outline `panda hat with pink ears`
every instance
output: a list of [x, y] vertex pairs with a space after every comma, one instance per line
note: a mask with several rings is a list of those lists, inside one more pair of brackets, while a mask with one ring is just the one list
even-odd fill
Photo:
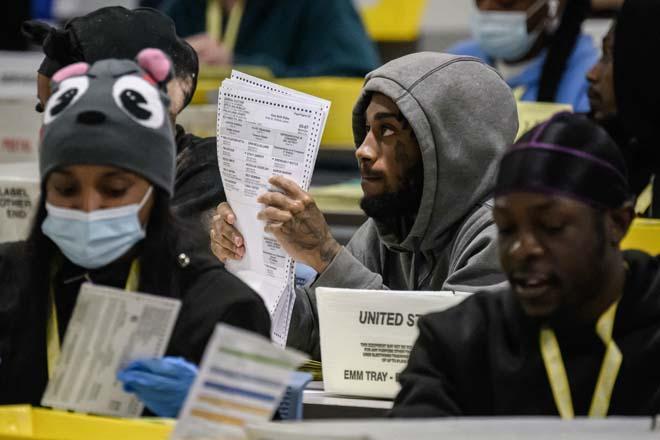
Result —
[[53, 170], [66, 166], [87, 164], [113, 166], [139, 174], [172, 196], [173, 189], [176, 149], [173, 131], [168, 113], [169, 99], [166, 93], [166, 84], [172, 76], [172, 63], [164, 53], [157, 49], [144, 49], [138, 55], [135, 61], [110, 59], [98, 61], [93, 64], [78, 63], [67, 66], [53, 75], [53, 92], [45, 107], [39, 158], [42, 183]]

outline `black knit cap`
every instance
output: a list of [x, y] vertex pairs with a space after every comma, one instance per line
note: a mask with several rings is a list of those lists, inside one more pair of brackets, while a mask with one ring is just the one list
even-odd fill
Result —
[[560, 113], [529, 131], [509, 149], [500, 162], [495, 191], [496, 197], [515, 192], [532, 192], [569, 197], [598, 208], [618, 208], [631, 199], [631, 192], [629, 188], [625, 163], [619, 149], [603, 128], [594, 123], [584, 116], [565, 112]]
[[99, 61], [91, 65], [80, 63], [70, 65], [55, 74], [53, 92], [45, 108], [39, 158], [41, 181], [46, 182], [51, 172], [72, 165], [101, 165], [112, 166], [133, 172], [143, 177], [171, 196], [173, 192], [175, 169], [175, 144], [170, 119], [167, 115], [169, 99], [164, 89], [166, 83], [171, 77], [171, 64], [162, 51], [155, 49], [144, 49], [138, 56], [138, 61], [109, 59]]
[[[132, 10], [117, 6], [99, 9], [86, 15], [69, 20], [63, 29], [54, 28], [47, 24], [36, 20], [26, 21], [22, 26], [23, 33], [35, 43], [41, 45], [46, 56], [39, 69], [40, 73], [50, 78], [59, 68], [81, 61], [91, 64], [103, 59], [134, 59], [141, 50], [148, 47], [160, 49], [172, 59], [176, 77], [192, 78], [192, 91], [196, 88], [199, 65], [196, 53], [188, 43], [177, 36], [174, 22], [167, 16], [153, 8], [139, 8]], [[192, 92], [184, 104], [187, 105], [192, 97]]]

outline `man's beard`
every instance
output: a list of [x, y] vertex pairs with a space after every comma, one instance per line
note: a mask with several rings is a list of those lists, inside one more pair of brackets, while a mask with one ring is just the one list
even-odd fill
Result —
[[387, 221], [395, 218], [410, 217], [414, 217], [418, 212], [422, 196], [423, 188], [423, 166], [421, 160], [417, 165], [409, 169], [404, 180], [403, 179], [398, 190], [393, 192], [386, 192], [382, 194], [374, 196], [366, 196], [361, 199], [360, 206], [367, 216], [379, 221]]

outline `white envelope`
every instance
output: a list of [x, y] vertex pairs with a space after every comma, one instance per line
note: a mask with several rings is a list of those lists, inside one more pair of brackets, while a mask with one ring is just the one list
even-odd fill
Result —
[[439, 292], [358, 290], [329, 288], [316, 288], [316, 294], [319, 319], [324, 388], [326, 392], [347, 395], [386, 398], [393, 398], [399, 390], [398, 375], [406, 366], [412, 346], [418, 335], [417, 320], [420, 315], [449, 308], [459, 303], [469, 294], [444, 291]]

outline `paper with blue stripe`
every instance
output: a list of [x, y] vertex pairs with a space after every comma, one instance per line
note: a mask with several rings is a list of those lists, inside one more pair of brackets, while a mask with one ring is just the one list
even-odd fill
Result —
[[244, 426], [250, 423], [256, 423], [270, 420], [282, 399], [292, 372], [307, 359], [305, 355], [293, 350], [280, 348], [267, 339], [255, 334], [223, 324], [219, 324], [207, 346], [199, 373], [184, 405], [171, 438], [176, 440], [197, 438], [245, 439]]

